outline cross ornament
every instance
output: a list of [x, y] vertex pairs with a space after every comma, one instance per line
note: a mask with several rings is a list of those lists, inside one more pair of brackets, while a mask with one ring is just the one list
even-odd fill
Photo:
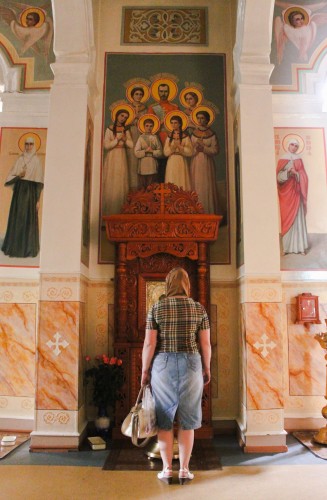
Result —
[[263, 343], [258, 342], [258, 341], [254, 344], [253, 344], [255, 348], [259, 351], [261, 350], [261, 355], [265, 358], [267, 357], [269, 353], [269, 349], [273, 350], [276, 346], [276, 345], [273, 341], [267, 342], [269, 339], [267, 335], [265, 334], [264, 333], [261, 337], [261, 341], [262, 339]]
[[54, 342], [50, 340], [46, 343], [50, 349], [54, 348], [53, 352], [57, 357], [62, 352], [60, 348], [61, 347], [65, 349], [69, 344], [66, 340], [59, 340], [62, 338], [59, 332], [56, 332], [55, 336], [54, 334], [55, 341], [56, 342]]
[[163, 213], [165, 212], [164, 208], [165, 204], [165, 195], [167, 195], [171, 193], [170, 189], [166, 188], [164, 183], [160, 183], [160, 187], [156, 188], [153, 192], [159, 195], [160, 195], [160, 212]]

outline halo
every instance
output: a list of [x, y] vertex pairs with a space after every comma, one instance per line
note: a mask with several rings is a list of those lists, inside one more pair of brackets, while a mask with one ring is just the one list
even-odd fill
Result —
[[35, 148], [37, 152], [40, 149], [41, 145], [41, 140], [40, 136], [33, 132], [29, 132], [24, 134], [19, 138], [18, 143], [19, 149], [23, 152], [25, 149], [25, 141], [27, 138], [28, 137], [32, 137], [34, 140]]
[[153, 131], [152, 129], [152, 134], [154, 134], [159, 130], [160, 126], [160, 120], [156, 115], [152, 114], [145, 114], [140, 117], [138, 121], [138, 128], [141, 133], [143, 133], [145, 132], [144, 123], [145, 120], [149, 119], [153, 120], [154, 124]]
[[295, 140], [299, 143], [299, 147], [297, 153], [295, 154], [299, 154], [303, 152], [305, 145], [304, 141], [302, 137], [296, 134], [289, 134], [285, 136], [282, 141], [282, 145], [285, 152], [288, 152], [288, 147], [289, 143], [293, 140]]
[[23, 27], [28, 27], [28, 25], [26, 19], [27, 15], [33, 12], [35, 12], [39, 14], [40, 18], [39, 22], [34, 26], [32, 26], [38, 28], [42, 26], [45, 21], [45, 14], [43, 10], [39, 8], [35, 7], [31, 7], [26, 9], [21, 13], [20, 18], [20, 22]]
[[210, 107], [209, 106], [201, 105], [202, 106], [197, 106], [192, 112], [191, 114], [191, 118], [193, 122], [197, 127], [198, 125], [198, 123], [196, 118], [196, 114], [199, 112], [204, 111], [208, 112], [210, 117], [209, 121], [207, 125], [210, 126], [213, 122], [215, 119], [215, 114], [214, 110]]
[[127, 103], [122, 103], [115, 106], [114, 107], [111, 112], [111, 116], [113, 123], [115, 120], [117, 112], [124, 109], [128, 111], [130, 113], [125, 123], [125, 125], [128, 125], [133, 122], [133, 121], [135, 117], [135, 112], [134, 107]]
[[158, 89], [160, 85], [167, 85], [169, 88], [169, 95], [168, 100], [171, 101], [176, 97], [178, 90], [176, 83], [172, 80], [167, 78], [161, 78], [159, 79], [154, 81], [151, 86], [151, 92], [152, 96], [156, 101], [160, 101], [159, 92], [158, 94]]
[[308, 24], [310, 19], [308, 18], [310, 17], [308, 12], [303, 8], [299, 6], [294, 6], [287, 8], [283, 13], [283, 17], [284, 23], [285, 23], [294, 28], [294, 26], [290, 23], [289, 19], [289, 15], [293, 12], [297, 11], [301, 12], [304, 17], [304, 24], [306, 25]]
[[198, 98], [197, 106], [198, 105], [200, 105], [203, 99], [203, 93], [198, 89], [194, 87], [186, 87], [180, 92], [179, 99], [182, 105], [187, 108], [189, 106], [188, 105], [185, 100], [185, 96], [189, 93], [191, 92], [196, 94]]
[[150, 95], [150, 90], [148, 86], [142, 82], [133, 82], [133, 84], [131, 84], [127, 87], [126, 92], [126, 96], [129, 102], [133, 103], [134, 101], [131, 94], [133, 89], [136, 87], [139, 87], [143, 89], [144, 93], [144, 94], [140, 102], [144, 103], [145, 102], [149, 99]]
[[167, 130], [171, 131], [173, 130], [171, 125], [170, 120], [173, 116], [180, 116], [182, 119], [182, 129], [183, 131], [187, 128], [188, 124], [188, 118], [186, 114], [182, 111], [178, 110], [173, 110], [166, 114], [165, 118], [164, 119], [164, 123]]

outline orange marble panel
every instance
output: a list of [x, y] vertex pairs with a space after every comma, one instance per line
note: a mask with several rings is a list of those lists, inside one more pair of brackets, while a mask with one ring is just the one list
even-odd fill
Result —
[[0, 304], [0, 351], [1, 355], [0, 372], [0, 395], [5, 396], [34, 397], [35, 391], [35, 344], [36, 308], [35, 304]]
[[80, 302], [80, 309], [79, 313], [80, 317], [79, 326], [79, 356], [78, 379], [78, 407], [80, 408], [84, 402], [84, 396], [85, 392], [84, 383], [85, 361], [86, 351], [86, 340], [85, 317], [85, 304]]
[[43, 409], [54, 409], [77, 410], [78, 404], [79, 335], [80, 311], [80, 302], [44, 302], [40, 302], [40, 320], [38, 354], [38, 368], [37, 402], [36, 405], [38, 410]]
[[283, 369], [282, 343], [281, 328], [281, 304], [275, 303], [247, 303], [243, 305], [244, 310], [246, 351], [246, 369], [247, 409], [272, 409], [283, 408], [283, 381], [282, 377]]
[[[321, 396], [325, 394], [326, 384], [326, 363], [324, 359], [324, 351], [318, 342], [314, 337], [315, 333], [326, 331], [325, 325], [301, 324], [295, 324], [296, 318], [296, 305], [287, 305], [288, 331], [289, 361], [289, 374], [290, 396]], [[321, 309], [319, 317], [324, 317], [323, 311]]]

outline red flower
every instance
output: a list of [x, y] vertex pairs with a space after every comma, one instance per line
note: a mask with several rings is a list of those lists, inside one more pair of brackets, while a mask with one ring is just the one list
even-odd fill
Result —
[[120, 366], [123, 364], [123, 361], [120, 359], [117, 360], [117, 365]]
[[117, 358], [116, 357], [112, 357], [110, 360], [110, 365], [115, 365], [117, 362]]
[[105, 364], [109, 364], [109, 357], [108, 357], [104, 355], [103, 358], [103, 363]]
[[85, 361], [88, 361], [86, 362], [90, 361], [91, 357], [87, 355], [86, 357], [85, 355]]

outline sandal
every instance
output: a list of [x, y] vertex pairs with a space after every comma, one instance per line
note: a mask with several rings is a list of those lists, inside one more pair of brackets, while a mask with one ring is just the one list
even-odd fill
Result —
[[179, 470], [179, 483], [182, 485], [187, 483], [193, 480], [194, 478], [194, 474], [189, 471], [189, 469], [185, 468]]
[[157, 478], [167, 484], [172, 484], [172, 475], [173, 473], [171, 468], [167, 467], [157, 474]]

